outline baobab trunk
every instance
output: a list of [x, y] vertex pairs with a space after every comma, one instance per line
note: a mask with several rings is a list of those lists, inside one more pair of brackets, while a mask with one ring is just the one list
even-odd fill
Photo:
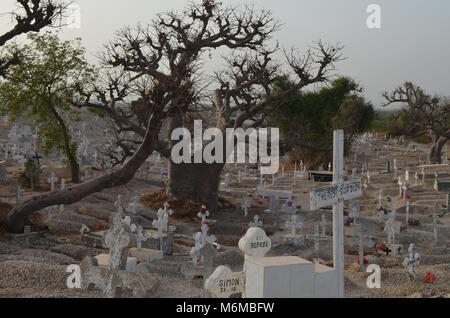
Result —
[[7, 222], [7, 231], [15, 233], [23, 232], [26, 217], [31, 214], [47, 207], [61, 204], [68, 205], [78, 202], [87, 196], [107, 188], [110, 188], [126, 184], [132, 179], [139, 168], [151, 154], [157, 141], [162, 122], [160, 116], [154, 114], [150, 119], [147, 128], [147, 132], [140, 147], [132, 157], [118, 170], [110, 172], [81, 184], [70, 187], [64, 190], [56, 191], [33, 197], [16, 206], [9, 212]]
[[[221, 173], [224, 167], [224, 163], [194, 163], [193, 157], [191, 157], [191, 163], [184, 162], [175, 164], [169, 156], [168, 183], [168, 196], [174, 199], [183, 200], [191, 200], [204, 203], [211, 212], [217, 210], [218, 202], [218, 193]], [[169, 132], [173, 132], [175, 129], [184, 127], [181, 113], [171, 114], [169, 121]], [[174, 141], [170, 139], [170, 150], [179, 141]]]
[[447, 143], [448, 138], [444, 137], [433, 137], [433, 143], [428, 155], [429, 162], [433, 164], [438, 164], [442, 163], [441, 157], [442, 155], [442, 150], [443, 146]]
[[224, 166], [224, 164], [218, 163], [208, 164], [204, 163], [198, 164], [193, 164], [185, 163], [175, 164], [170, 161], [169, 164], [169, 174], [168, 195], [175, 199], [188, 199], [204, 203], [210, 211], [216, 211], [218, 204], [218, 192], [220, 180], [220, 176]]

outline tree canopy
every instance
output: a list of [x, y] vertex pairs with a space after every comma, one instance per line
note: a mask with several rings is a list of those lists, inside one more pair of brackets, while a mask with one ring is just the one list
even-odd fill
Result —
[[[272, 125], [280, 128], [282, 152], [290, 152], [295, 160], [306, 160], [311, 164], [328, 163], [331, 159], [333, 130], [342, 128], [345, 132], [347, 150], [354, 135], [368, 130], [375, 115], [374, 109], [370, 102], [367, 102], [361, 94], [363, 90], [351, 79], [344, 76], [333, 81], [329, 87], [324, 87], [317, 91], [300, 91], [272, 105], [269, 117]], [[277, 94], [289, 89], [294, 84], [286, 77], [281, 77], [275, 84], [272, 94]]]
[[[30, 43], [21, 47], [22, 62], [9, 68], [6, 79], [0, 83], [0, 100], [3, 105], [0, 113], [10, 115], [13, 121], [19, 118], [32, 118], [34, 125], [39, 127], [39, 134], [45, 145], [44, 152], [48, 153], [54, 149], [65, 154], [67, 163], [73, 173], [78, 167], [78, 161], [76, 151], [76, 145], [71, 136], [70, 127], [72, 123], [78, 120], [77, 114], [70, 105], [80, 100], [89, 86], [94, 80], [94, 69], [88, 65], [84, 57], [85, 51], [80, 44], [80, 40], [60, 42], [56, 35], [49, 33], [28, 35]], [[76, 182], [76, 176], [72, 175]]]

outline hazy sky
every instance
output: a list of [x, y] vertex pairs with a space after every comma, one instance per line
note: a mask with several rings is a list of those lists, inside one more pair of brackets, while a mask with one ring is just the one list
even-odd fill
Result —
[[[450, 96], [450, 0], [282, 0], [222, 0], [223, 4], [242, 5], [248, 3], [260, 8], [270, 9], [275, 17], [283, 24], [283, 28], [275, 36], [281, 45], [288, 48], [292, 46], [303, 49], [317, 39], [332, 43], [340, 42], [345, 45], [344, 54], [348, 59], [338, 64], [339, 74], [350, 76], [360, 82], [365, 89], [367, 98], [377, 106], [382, 102], [381, 93], [385, 90], [390, 90], [407, 79], [425, 88], [430, 92]], [[63, 39], [81, 37], [88, 52], [90, 62], [96, 62], [94, 55], [100, 51], [104, 43], [113, 37], [114, 31], [126, 25], [149, 22], [159, 12], [171, 9], [181, 10], [189, 1], [181, 0], [74, 0], [81, 8], [81, 29], [63, 29]], [[369, 29], [366, 24], [366, 20], [369, 15], [366, 11], [369, 4], [378, 4], [381, 8], [381, 29]], [[0, 0], [0, 13], [10, 12], [15, 6], [15, 0]], [[0, 18], [0, 32], [5, 32], [12, 23], [8, 15], [2, 14]]]

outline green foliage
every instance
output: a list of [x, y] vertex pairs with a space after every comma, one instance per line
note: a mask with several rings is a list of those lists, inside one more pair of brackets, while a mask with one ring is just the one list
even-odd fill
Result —
[[24, 167], [24, 171], [19, 174], [19, 184], [24, 188], [31, 188], [33, 180], [33, 185], [36, 187], [40, 184], [39, 183], [41, 171], [36, 161], [30, 158], [25, 162]]
[[376, 111], [375, 116], [371, 126], [371, 130], [375, 132], [386, 132], [388, 131], [389, 123], [390, 123], [392, 114], [384, 112], [380, 112]]
[[[353, 81], [345, 76], [334, 81], [330, 87], [325, 87], [315, 92], [298, 92], [273, 105], [269, 117], [272, 125], [279, 127], [282, 140], [281, 144], [285, 146], [285, 150], [290, 151], [294, 160], [307, 160], [310, 165], [326, 164], [331, 161], [332, 151], [322, 151], [332, 149], [333, 130], [344, 129], [346, 138], [346, 152], [350, 149], [351, 141], [355, 134], [361, 133], [370, 129], [375, 115], [372, 105], [359, 95], [361, 88]], [[294, 84], [284, 77], [276, 83], [273, 94], [287, 90]]]
[[[44, 153], [48, 154], [53, 149], [64, 153], [69, 160], [71, 169], [78, 164], [76, 157], [76, 145], [72, 140], [69, 127], [73, 123], [79, 120], [77, 113], [71, 107], [72, 103], [80, 101], [83, 94], [94, 80], [95, 70], [89, 66], [84, 56], [85, 51], [80, 44], [80, 40], [61, 42], [56, 35], [48, 32], [44, 34], [31, 34], [27, 37], [31, 42], [21, 47], [22, 63], [9, 69], [5, 80], [0, 83], [0, 101], [3, 107], [0, 111], [2, 115], [8, 114], [14, 122], [19, 118], [27, 118], [32, 120], [35, 126], [39, 126], [39, 133], [44, 145]], [[10, 47], [9, 51], [17, 48]]]

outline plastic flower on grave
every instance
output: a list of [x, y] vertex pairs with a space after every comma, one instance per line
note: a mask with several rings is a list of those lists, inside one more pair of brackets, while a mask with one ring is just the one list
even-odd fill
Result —
[[[365, 258], [363, 258], [363, 264], [365, 265], [369, 264], [368, 260]], [[360, 260], [358, 255], [357, 260], [357, 264], [359, 265], [360, 264]]]
[[408, 194], [406, 194], [406, 199], [410, 199], [410, 195]]
[[425, 283], [433, 283], [434, 285], [436, 278], [436, 276], [430, 272], [427, 272], [426, 275], [426, 277], [424, 281], [422, 282]]
[[202, 213], [206, 212], [206, 207], [205, 206], [201, 206], [199, 212]]
[[263, 200], [258, 200], [257, 203], [261, 205], [264, 204]]

